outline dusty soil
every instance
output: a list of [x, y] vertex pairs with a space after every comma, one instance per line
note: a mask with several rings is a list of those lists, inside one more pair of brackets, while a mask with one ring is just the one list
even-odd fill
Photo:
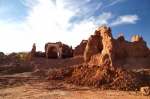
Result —
[[3, 99], [150, 99], [150, 96], [141, 96], [140, 92], [138, 91], [127, 91], [109, 90], [103, 90], [98, 88], [88, 87], [84, 87], [68, 84], [64, 83], [64, 81], [60, 80], [44, 80], [46, 79], [41, 77], [35, 76], [31, 76], [31, 73], [33, 72], [25, 72], [23, 73], [16, 74], [10, 75], [6, 75], [0, 76], [0, 98]]

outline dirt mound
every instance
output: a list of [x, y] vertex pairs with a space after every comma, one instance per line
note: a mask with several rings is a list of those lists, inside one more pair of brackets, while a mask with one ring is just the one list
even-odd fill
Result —
[[140, 73], [131, 71], [129, 71], [119, 68], [113, 68], [111, 69], [106, 67], [92, 66], [84, 65], [80, 65], [78, 66], [70, 67], [59, 69], [49, 72], [47, 79], [62, 79], [64, 80], [68, 83], [84, 86], [91, 86], [98, 87], [102, 89], [126, 90], [138, 90], [141, 88], [139, 87], [145, 86], [150, 84], [150, 81], [149, 83], [144, 80], [143, 79]]

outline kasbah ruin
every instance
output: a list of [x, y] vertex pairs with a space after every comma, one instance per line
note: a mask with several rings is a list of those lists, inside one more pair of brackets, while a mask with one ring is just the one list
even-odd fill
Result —
[[0, 52], [0, 98], [8, 98], [12, 99], [29, 98], [42, 99], [40, 98], [49, 99], [82, 99], [86, 97], [89, 99], [127, 99], [125, 98], [134, 99], [150, 99], [150, 51], [142, 37], [135, 35], [132, 37], [131, 41], [126, 41], [122, 34], [118, 35], [118, 39], [114, 39], [112, 35], [112, 31], [110, 27], [102, 26], [94, 31], [93, 35], [90, 36], [88, 40], [82, 40], [80, 44], [75, 47], [74, 49], [70, 46], [61, 42], [52, 43], [50, 42], [46, 43], [44, 47], [46, 52], [36, 51], [36, 45], [34, 43], [30, 53], [11, 53], [10, 55], [6, 55], [2, 52]]

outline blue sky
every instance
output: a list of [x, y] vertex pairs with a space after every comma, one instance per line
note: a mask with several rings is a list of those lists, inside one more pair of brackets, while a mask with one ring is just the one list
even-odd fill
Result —
[[65, 43], [74, 47], [80, 43], [84, 39], [88, 39], [90, 35], [94, 34], [94, 31], [100, 26], [104, 25], [112, 28], [113, 37], [116, 39], [119, 34], [123, 34], [126, 40], [131, 41], [132, 35], [136, 34], [143, 37], [143, 39], [147, 42], [147, 46], [150, 47], [150, 18], [149, 20], [150, 13], [149, 8], [150, 10], [150, 0], [0, 0], [0, 51], [7, 53], [25, 51], [30, 51], [33, 43], [36, 43], [37, 49], [39, 51], [44, 51], [44, 47], [45, 43], [50, 42], [54, 42], [61, 41]]

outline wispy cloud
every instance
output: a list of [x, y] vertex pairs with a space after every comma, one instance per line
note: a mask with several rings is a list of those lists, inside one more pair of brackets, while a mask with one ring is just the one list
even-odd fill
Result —
[[102, 3], [98, 3], [96, 9], [97, 11], [102, 5]]
[[138, 21], [136, 20], [139, 20], [139, 17], [136, 15], [126, 15], [122, 16], [119, 16], [117, 20], [113, 21], [110, 25], [110, 26], [114, 26], [122, 24], [134, 24]]
[[112, 2], [105, 7], [107, 7], [112, 6], [120, 2], [126, 1], [124, 0], [113, 0], [113, 2]]
[[101, 25], [110, 24], [108, 23], [109, 19], [111, 19], [115, 16], [111, 14], [113, 13], [109, 12], [104, 12], [98, 16], [96, 21], [95, 22], [96, 24]]
[[38, 3], [39, 3], [38, 0], [20, 0], [20, 2], [24, 4], [26, 6], [30, 8], [31, 8]]

